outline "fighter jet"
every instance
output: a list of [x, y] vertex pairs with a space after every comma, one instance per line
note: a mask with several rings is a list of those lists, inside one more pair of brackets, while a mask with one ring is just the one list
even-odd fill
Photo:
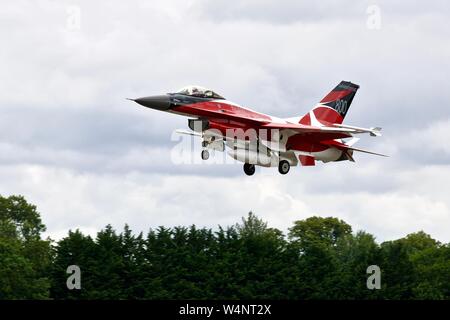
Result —
[[258, 112], [229, 101], [222, 96], [211, 90], [198, 86], [188, 86], [174, 93], [130, 99], [143, 106], [153, 109], [189, 117], [187, 126], [193, 131], [177, 130], [178, 133], [196, 135], [202, 138], [202, 147], [201, 158], [206, 161], [209, 157], [209, 150], [225, 151], [228, 147], [227, 153], [233, 158], [244, 163], [243, 168], [246, 175], [253, 175], [255, 171], [255, 165], [266, 167], [278, 167], [278, 171], [282, 174], [287, 174], [292, 166], [314, 166], [317, 160], [325, 163], [335, 161], [355, 161], [353, 157], [354, 152], [362, 152], [381, 156], [385, 155], [353, 147], [359, 139], [354, 135], [368, 133], [372, 136], [381, 136], [381, 127], [364, 128], [342, 124], [359, 86], [347, 81], [342, 81], [304, 116], [290, 118], [278, 118]]

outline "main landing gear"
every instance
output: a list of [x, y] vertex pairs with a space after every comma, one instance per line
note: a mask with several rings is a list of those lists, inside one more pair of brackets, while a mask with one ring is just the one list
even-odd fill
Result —
[[283, 175], [288, 173], [290, 169], [290, 165], [288, 161], [287, 160], [283, 160], [279, 162], [278, 170], [280, 174], [284, 174]]
[[251, 164], [245, 163], [243, 167], [245, 174], [249, 175], [250, 176], [254, 174], [255, 172], [255, 165]]
[[[279, 162], [279, 164], [278, 169], [279, 173], [284, 175], [288, 173], [290, 169], [290, 165], [288, 161], [287, 160], [283, 160]], [[250, 176], [254, 174], [255, 172], [255, 165], [253, 164], [245, 163], [243, 166], [244, 171], [246, 175]]]

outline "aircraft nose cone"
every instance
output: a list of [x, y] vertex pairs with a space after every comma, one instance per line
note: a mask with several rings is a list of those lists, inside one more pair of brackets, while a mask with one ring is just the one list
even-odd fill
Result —
[[146, 107], [162, 111], [168, 110], [170, 106], [170, 100], [168, 95], [156, 95], [158, 96], [154, 96], [142, 97], [134, 100], [134, 101], [139, 104]]

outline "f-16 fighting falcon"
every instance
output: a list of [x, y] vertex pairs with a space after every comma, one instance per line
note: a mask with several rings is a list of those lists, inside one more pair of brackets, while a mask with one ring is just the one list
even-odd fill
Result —
[[244, 163], [243, 168], [246, 175], [254, 175], [256, 165], [267, 167], [277, 167], [281, 174], [289, 173], [290, 167], [299, 164], [303, 166], [314, 166], [316, 161], [328, 162], [348, 160], [354, 162], [353, 152], [362, 152], [382, 156], [384, 155], [357, 148], [353, 145], [359, 140], [354, 135], [368, 132], [371, 136], [381, 136], [381, 128], [375, 127], [367, 129], [343, 124], [344, 119], [359, 86], [350, 82], [342, 81], [310, 111], [303, 116], [283, 119], [260, 113], [231, 102], [215, 92], [199, 86], [188, 86], [174, 93], [131, 99], [141, 105], [153, 109], [181, 115], [189, 117], [188, 126], [193, 131], [177, 130], [177, 133], [195, 135], [202, 137], [202, 147], [201, 158], [206, 161], [209, 157], [209, 150], [225, 151], [228, 146], [228, 154], [235, 159]]

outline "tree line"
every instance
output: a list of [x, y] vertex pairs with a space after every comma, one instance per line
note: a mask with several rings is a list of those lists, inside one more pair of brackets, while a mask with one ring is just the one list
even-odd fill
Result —
[[[362, 231], [354, 232], [349, 224], [336, 218], [312, 217], [294, 222], [286, 235], [278, 229], [271, 228], [251, 212], [236, 225], [214, 230], [195, 226], [151, 229], [148, 233], [134, 234], [127, 225], [118, 233], [109, 224], [93, 238], [77, 230], [68, 232], [67, 236], [56, 242], [42, 237], [45, 227], [35, 206], [29, 203], [21, 196], [0, 197], [0, 299], [450, 299], [450, 245], [438, 242], [422, 231], [410, 234], [403, 238], [378, 244], [373, 235]], [[68, 276], [67, 267], [75, 264], [81, 269], [81, 289], [69, 290], [66, 284]], [[377, 265], [381, 271], [381, 288], [369, 290], [367, 286], [367, 267]]]

